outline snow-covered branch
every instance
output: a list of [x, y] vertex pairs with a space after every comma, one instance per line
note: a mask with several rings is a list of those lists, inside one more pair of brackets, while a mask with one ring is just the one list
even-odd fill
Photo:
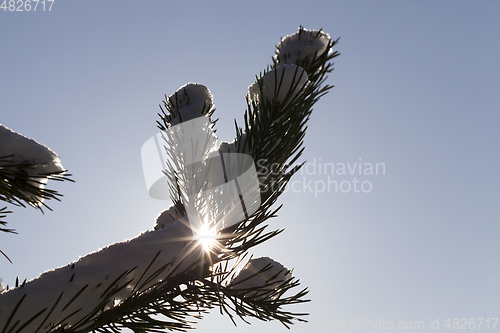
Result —
[[[273, 65], [251, 85], [247, 96], [248, 106], [244, 116], [244, 127], [236, 127], [236, 138], [231, 142], [223, 142], [217, 147], [213, 120], [213, 98], [208, 88], [200, 84], [189, 83], [164, 100], [158, 124], [164, 140], [165, 155], [168, 159], [166, 173], [173, 206], [159, 215], [153, 230], [147, 231], [132, 239], [111, 245], [60, 268], [43, 273], [37, 278], [0, 293], [0, 331], [5, 332], [119, 332], [121, 328], [127, 327], [137, 332], [157, 332], [161, 329], [184, 331], [209, 308], [218, 307], [232, 319], [236, 315], [243, 319], [277, 320], [288, 327], [302, 315], [282, 310], [284, 306], [303, 302], [308, 290], [290, 291], [300, 284], [290, 271], [275, 260], [265, 257], [243, 261], [251, 248], [280, 234], [282, 230], [267, 231], [267, 221], [277, 215], [275, 204], [291, 177], [301, 167], [296, 162], [301, 155], [306, 126], [315, 102], [333, 87], [324, 84], [332, 65], [329, 61], [339, 54], [330, 50], [337, 43], [320, 30], [309, 31], [300, 27], [296, 34], [285, 37], [278, 46]], [[29, 162], [33, 165], [45, 165], [50, 172], [64, 172], [57, 157], [48, 150], [35, 161], [23, 157], [11, 163]], [[145, 175], [148, 186], [156, 181]]]
[[[50, 199], [59, 200], [60, 195], [57, 191], [45, 188], [49, 179], [58, 180], [70, 180], [68, 175], [62, 165], [59, 156], [49, 148], [6, 127], [0, 124], [0, 200], [13, 205], [25, 207], [25, 203], [29, 205], [40, 209], [44, 206], [49, 209], [44, 201]], [[4, 229], [0, 228], [0, 231], [12, 232], [12, 229]], [[4, 225], [7, 223], [0, 220], [0, 224]], [[5, 217], [3, 214], [0, 219]]]

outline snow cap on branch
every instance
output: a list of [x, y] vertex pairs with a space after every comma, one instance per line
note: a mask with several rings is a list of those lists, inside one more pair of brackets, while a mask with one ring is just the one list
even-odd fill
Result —
[[280, 263], [268, 257], [261, 257], [250, 259], [244, 267], [240, 271], [237, 276], [234, 277], [229, 284], [229, 287], [236, 290], [245, 290], [254, 288], [258, 288], [260, 289], [246, 294], [247, 297], [253, 297], [257, 295], [257, 299], [265, 298], [266, 293], [263, 294], [263, 290], [268, 291], [274, 290], [282, 284], [292, 279], [292, 273]]
[[170, 124], [173, 126], [186, 121], [191, 120], [206, 114], [210, 111], [213, 105], [213, 98], [208, 88], [204, 85], [193, 83], [188, 83], [177, 90], [175, 93], [168, 97], [167, 101], [167, 105], [171, 113], [171, 119]]
[[[288, 64], [284, 64], [277, 67], [277, 68], [267, 72], [262, 76], [248, 88], [248, 95], [250, 100], [256, 102], [262, 102], [267, 100], [277, 103], [281, 103], [286, 99], [289, 101], [293, 100], [303, 89], [308, 82], [308, 76], [302, 67]], [[261, 91], [260, 86], [262, 86], [262, 90], [263, 98], [260, 97]]]
[[252, 151], [251, 150], [246, 142], [247, 140], [247, 135], [246, 133], [242, 133], [238, 140], [237, 138], [230, 142], [225, 141], [221, 142], [218, 149], [220, 153], [238, 153], [236, 152], [245, 153], [249, 153]]
[[236, 145], [236, 140], [231, 141], [233, 142], [222, 141], [220, 144], [218, 149], [219, 153], [235, 153], [239, 150], [238, 149]]
[[20, 182], [28, 187], [18, 189], [15, 195], [28, 203], [34, 207], [40, 207], [44, 200], [44, 197], [38, 194], [38, 190], [43, 190], [49, 178], [55, 175], [60, 175], [65, 171], [61, 164], [59, 156], [49, 148], [33, 140], [13, 131], [6, 127], [0, 124], [0, 168], [3, 168], [3, 177], [16, 185]]
[[154, 228], [154, 230], [159, 230], [171, 225], [175, 222], [180, 218], [180, 214], [177, 209], [173, 204], [172, 206], [160, 213], [156, 220], [156, 224]]
[[33, 140], [13, 131], [6, 127], [0, 124], [0, 158], [12, 155], [12, 156], [5, 160], [10, 163], [21, 164], [27, 164], [31, 166], [26, 170], [29, 176], [34, 176], [52, 173], [59, 173], [64, 171], [59, 156], [49, 148]]
[[321, 30], [309, 30], [299, 27], [299, 31], [282, 39], [277, 48], [275, 58], [279, 64], [285, 63], [290, 64], [302, 64], [304, 61], [310, 64], [326, 51], [331, 39], [329, 35]]

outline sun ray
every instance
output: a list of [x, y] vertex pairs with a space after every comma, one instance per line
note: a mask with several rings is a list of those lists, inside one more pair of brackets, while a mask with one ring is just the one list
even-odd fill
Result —
[[217, 236], [216, 232], [214, 228], [210, 228], [206, 225], [203, 225], [198, 231], [196, 237], [199, 243], [206, 252], [209, 252], [216, 245], [217, 241]]

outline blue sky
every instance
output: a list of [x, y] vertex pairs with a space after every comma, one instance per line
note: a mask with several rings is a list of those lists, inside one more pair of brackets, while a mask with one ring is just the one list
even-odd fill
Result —
[[[17, 276], [30, 279], [49, 269], [64, 265], [106, 245], [132, 237], [153, 226], [156, 215], [170, 203], [149, 198], [143, 176], [139, 149], [156, 131], [158, 103], [188, 81], [206, 84], [214, 96], [219, 141], [234, 139], [233, 119], [242, 120], [247, 87], [270, 62], [279, 38], [295, 32], [300, 24], [309, 29], [322, 29], [340, 40], [337, 49], [341, 53], [327, 82], [336, 86], [314, 108], [305, 142], [309, 171], [295, 176], [296, 186], [281, 197], [284, 206], [270, 227], [286, 229], [284, 233], [252, 251], [256, 256], [267, 255], [290, 267], [310, 292], [311, 303], [289, 310], [310, 313], [309, 322], [293, 329], [308, 332], [345, 331], [368, 331], [365, 327], [336, 329], [336, 324], [365, 319], [374, 322], [424, 321], [423, 333], [429, 331], [430, 322], [439, 319], [442, 332], [447, 318], [500, 318], [500, 250], [498, 153], [500, 50], [498, 43], [500, 4], [495, 1], [254, 1], [238, 2], [110, 1], [56, 0], [50, 12], [0, 12], [0, 123], [56, 150], [77, 183], [50, 184], [65, 195], [62, 201], [50, 204], [54, 211], [42, 214], [32, 209], [16, 209], [8, 222], [20, 235], [0, 235], [1, 248], [14, 262], [0, 261], [0, 278], [11, 285]], [[356, 180], [372, 186], [369, 193], [332, 190], [314, 194], [314, 187], [353, 180], [356, 175], [318, 174], [319, 162], [332, 164], [383, 163], [386, 171], [377, 175], [357, 175]], [[234, 332], [230, 319], [214, 312], [195, 326], [200, 331]], [[265, 332], [286, 331], [282, 324], [253, 321], [251, 326], [239, 323], [238, 332]]]

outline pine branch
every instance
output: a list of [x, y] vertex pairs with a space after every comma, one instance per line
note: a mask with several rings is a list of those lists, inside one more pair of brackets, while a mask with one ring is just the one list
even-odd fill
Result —
[[[282, 231], [277, 231], [265, 234], [259, 237], [252, 242], [248, 242], [248, 237], [257, 233], [261, 234], [265, 227], [256, 230], [256, 227], [275, 215], [281, 206], [273, 212], [269, 211], [284, 191], [286, 186], [291, 178], [305, 163], [295, 164], [302, 154], [303, 150], [303, 140], [307, 126], [307, 122], [312, 112], [314, 104], [334, 86], [324, 85], [328, 75], [333, 69], [333, 64], [329, 62], [340, 54], [331, 51], [338, 41], [329, 40], [327, 47], [319, 56], [315, 55], [312, 60], [299, 58], [295, 65], [303, 66], [309, 76], [309, 83], [302, 88], [301, 92], [295, 96], [291, 93], [297, 89], [297, 70], [295, 70], [292, 81], [285, 97], [282, 101], [277, 101], [280, 78], [275, 77], [275, 91], [273, 99], [253, 100], [247, 95], [248, 106], [244, 116], [244, 128], [238, 127], [235, 120], [237, 152], [243, 152], [251, 155], [258, 166], [262, 204], [249, 221], [247, 221], [232, 231], [236, 236], [232, 240], [232, 244], [241, 244], [232, 249], [241, 253], [263, 241], [275, 236]], [[258, 89], [261, 97], [266, 94], [263, 82], [264, 73], [257, 78]], [[277, 55], [273, 60], [273, 70], [281, 65]], [[300, 26], [299, 33], [304, 33], [304, 29]]]
[[36, 168], [37, 164], [25, 162], [21, 163], [12, 160], [13, 155], [0, 157], [0, 200], [17, 206], [26, 207], [25, 203], [41, 210], [42, 205], [50, 210], [50, 208], [41, 201], [53, 199], [60, 201], [61, 194], [54, 190], [44, 188], [45, 182], [49, 179], [57, 181], [66, 181], [75, 182], [70, 178], [72, 174], [66, 174], [67, 170], [57, 172], [34, 174], [30, 171]]
[[[53, 199], [59, 201], [62, 194], [55, 190], [45, 188], [45, 185], [48, 180], [75, 182], [70, 178], [72, 174], [66, 174], [67, 170], [47, 173], [34, 173], [33, 171], [37, 169], [38, 165], [34, 163], [22, 162], [18, 162], [14, 160], [14, 155], [0, 156], [0, 200], [13, 205], [25, 208], [29, 205], [43, 212], [44, 207], [49, 210], [53, 210], [44, 201]], [[2, 220], [7, 212], [4, 208], [0, 209], [0, 224], [5, 226], [8, 223]], [[15, 233], [15, 229], [10, 229], [0, 228], [0, 231]]]
[[[8, 214], [13, 212], [11, 211], [6, 211], [7, 207], [2, 207], [4, 208], [0, 208], [0, 225], [5, 226], [6, 226], [7, 222], [6, 221], [2, 221], [7, 215], [4, 214]], [[16, 233], [14, 229], [10, 229], [2, 228], [0, 226], [0, 231], [3, 232], [12, 233]]]
[[[272, 66], [257, 78], [256, 83], [250, 87], [243, 127], [236, 126], [236, 140], [219, 147], [223, 167], [222, 153], [238, 153], [250, 155], [257, 166], [260, 207], [240, 222], [219, 231], [211, 250], [206, 252], [199, 240], [186, 234], [186, 226], [196, 221], [187, 221], [187, 204], [185, 195], [194, 189], [201, 191], [218, 182], [203, 178], [203, 166], [189, 179], [179, 170], [186, 166], [186, 156], [176, 156], [174, 146], [166, 148], [171, 159], [165, 172], [169, 180], [170, 192], [174, 205], [171, 217], [174, 221], [169, 225], [162, 225], [127, 242], [119, 243], [84, 257], [74, 263], [41, 276], [52, 283], [51, 300], [34, 308], [26, 316], [26, 301], [34, 292], [44, 296], [44, 288], [31, 281], [0, 295], [0, 308], [7, 303], [2, 300], [9, 299], [9, 305], [0, 316], [0, 332], [31, 332], [34, 326], [37, 332], [53, 333], [120, 332], [123, 327], [138, 332], [186, 331], [210, 309], [218, 306], [236, 325], [235, 316], [248, 323], [249, 317], [265, 321], [278, 320], [287, 328], [305, 314], [285, 311], [284, 306], [306, 302], [307, 288], [292, 292], [300, 284], [285, 267], [267, 258], [252, 259], [236, 274], [237, 269], [252, 248], [280, 234], [284, 230], [266, 231], [268, 219], [274, 218], [281, 207], [274, 206], [291, 178], [303, 164], [296, 164], [303, 151], [303, 140], [313, 105], [333, 87], [324, 84], [333, 66], [328, 62], [339, 54], [330, 50], [337, 43], [321, 31], [308, 31], [300, 27], [298, 34], [286, 37], [278, 46]], [[211, 95], [206, 87], [190, 83], [164, 101], [157, 127], [166, 132], [173, 126], [201, 117], [211, 118], [214, 111]], [[207, 134], [206, 146], [212, 144], [215, 122], [210, 120], [208, 128], [202, 128]], [[224, 211], [224, 207], [211, 207], [201, 203], [197, 208], [204, 210]], [[10, 196], [13, 203], [29, 202], [18, 195]], [[137, 251], [149, 254], [150, 258], [134, 257]], [[57, 194], [49, 191], [45, 196], [57, 200]], [[175, 145], [172, 138], [165, 135], [167, 145]], [[297, 45], [310, 45], [296, 54]], [[92, 273], [92, 285], [84, 279]], [[95, 285], [96, 274], [103, 278]], [[30, 184], [36, 180], [28, 178], [23, 181]], [[205, 148], [192, 145], [192, 151]], [[189, 93], [194, 91], [203, 93], [194, 96]], [[21, 176], [11, 177], [15, 182]], [[53, 275], [59, 280], [49, 280]], [[228, 178], [224, 168], [225, 182]]]

